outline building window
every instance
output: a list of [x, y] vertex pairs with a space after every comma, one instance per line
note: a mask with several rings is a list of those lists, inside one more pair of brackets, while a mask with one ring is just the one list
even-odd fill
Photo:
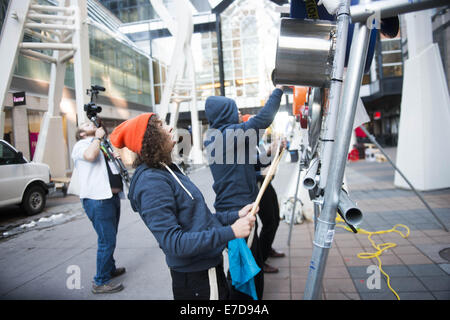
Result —
[[403, 68], [401, 44], [401, 39], [402, 38], [398, 37], [393, 39], [383, 38], [380, 39], [381, 47], [382, 63], [383, 77], [401, 77], [402, 75]]

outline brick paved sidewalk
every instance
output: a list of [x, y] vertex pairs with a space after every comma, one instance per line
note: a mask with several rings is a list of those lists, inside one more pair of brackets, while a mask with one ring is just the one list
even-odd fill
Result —
[[[394, 170], [389, 163], [367, 162], [363, 160], [347, 165], [346, 176], [351, 196], [363, 211], [364, 218], [360, 228], [370, 231], [377, 231], [391, 229], [397, 224], [403, 224], [410, 228], [410, 235], [405, 239], [396, 232], [378, 235], [372, 237], [376, 244], [394, 242], [397, 246], [384, 252], [380, 257], [383, 269], [390, 277], [390, 284], [402, 300], [450, 299], [450, 262], [439, 255], [439, 251], [450, 247], [450, 234], [444, 231], [432, 215], [412, 191], [397, 188], [393, 185]], [[396, 300], [395, 296], [388, 287], [384, 275], [381, 274], [380, 289], [368, 289], [367, 282], [372, 273], [367, 273], [369, 265], [378, 265], [377, 259], [361, 259], [356, 256], [361, 252], [375, 252], [366, 235], [361, 233], [355, 234], [336, 227], [336, 233], [332, 247], [329, 252], [323, 283], [322, 299], [383, 300]], [[306, 282], [312, 250], [313, 230], [313, 222], [307, 222], [294, 226], [290, 249], [287, 245], [289, 225], [282, 221], [278, 230], [274, 244], [275, 248], [291, 254], [283, 258], [269, 258], [268, 263], [280, 269], [279, 274], [265, 274], [265, 288], [264, 299], [302, 299]], [[450, 228], [450, 189], [422, 192], [425, 199], [442, 221]], [[280, 168], [279, 176], [290, 173], [298, 168], [285, 163]], [[273, 181], [277, 191], [283, 187], [283, 178]]]

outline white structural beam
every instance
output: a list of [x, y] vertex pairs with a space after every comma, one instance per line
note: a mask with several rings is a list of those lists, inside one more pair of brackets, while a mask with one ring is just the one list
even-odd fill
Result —
[[[74, 58], [75, 86], [78, 124], [86, 119], [83, 107], [90, 99], [85, 93], [90, 87], [89, 46], [89, 37], [87, 21], [87, 9], [86, 0], [59, 0], [59, 6], [44, 6], [31, 4], [31, 0], [11, 1], [5, 20], [4, 29], [0, 43], [0, 58], [6, 70], [0, 74], [0, 92], [1, 100], [0, 111], [3, 111], [4, 101], [9, 88], [18, 53], [52, 63], [49, 86], [48, 101], [48, 108], [42, 121], [33, 161], [47, 163], [53, 176], [65, 176], [67, 148], [64, 138], [62, 117], [60, 115], [60, 107], [64, 86], [66, 64], [69, 59]], [[23, 36], [25, 32], [41, 40], [43, 42], [23, 42]], [[52, 56], [37, 51], [36, 50], [53, 50]], [[25, 111], [25, 109], [14, 109], [13, 113], [17, 111]], [[3, 127], [3, 121], [0, 127]]]
[[21, 44], [20, 43], [20, 48], [25, 49], [36, 49], [45, 50], [49, 49], [54, 50], [74, 50], [76, 49], [74, 45], [69, 43], [52, 43], [32, 42], [25, 42]]
[[63, 16], [57, 15], [43, 14], [31, 13], [27, 15], [29, 19], [34, 19], [48, 21], [66, 21], [66, 22], [70, 21], [74, 21], [74, 17], [72, 16]]
[[27, 28], [25, 28], [25, 33], [37, 38], [41, 39], [43, 41], [48, 42], [52, 42], [57, 43], [58, 41], [58, 40], [47, 36], [43, 34], [32, 30]]
[[69, 14], [73, 14], [75, 10], [75, 7], [53, 6], [49, 6], [34, 4], [32, 4], [30, 8], [33, 10], [37, 11], [56, 12], [63, 12]]
[[29, 50], [21, 49], [20, 51], [23, 55], [39, 59], [44, 60], [51, 63], [55, 63], [57, 62], [55, 58], [52, 56], [47, 55], [33, 50]]
[[[61, 57], [66, 54], [59, 50], [55, 50], [53, 53], [54, 62], [51, 67], [49, 87], [48, 98], [48, 108], [43, 118], [33, 159], [36, 162], [47, 163], [50, 167], [52, 176], [57, 177], [65, 177], [67, 149], [63, 134], [63, 123], [60, 114], [60, 105], [63, 92], [66, 67], [66, 62], [60, 63]], [[69, 5], [69, 0], [60, 1], [60, 6], [65, 6]], [[66, 11], [58, 11], [58, 16], [65, 14]]]
[[[22, 40], [24, 32], [24, 25], [31, 1], [32, 0], [25, 0], [21, 1], [10, 1], [10, 3], [4, 20], [3, 29], [1, 34], [0, 49], [0, 60], [2, 64], [2, 72], [0, 72], [0, 114], [3, 114], [3, 110], [7, 94], [10, 87], [12, 77], [19, 51], [19, 45]], [[3, 129], [0, 133], [0, 137], [3, 138]]]
[[77, 121], [79, 125], [87, 119], [83, 108], [85, 104], [89, 102], [89, 98], [86, 94], [86, 90], [90, 89], [91, 83], [90, 72], [89, 49], [89, 36], [87, 20], [87, 7], [86, 0], [71, 0], [72, 6], [76, 6], [75, 23], [76, 27], [73, 34], [72, 42], [77, 48], [74, 54], [74, 67], [75, 87], [77, 111]]
[[[407, 31], [408, 51], [409, 58], [404, 62], [404, 71], [399, 134], [396, 164], [416, 189], [423, 191], [450, 187], [450, 168], [449, 164], [450, 152], [450, 102], [448, 89], [438, 46], [432, 40], [432, 28], [430, 10], [405, 14]], [[394, 185], [404, 188], [410, 188], [396, 171]]]
[[[167, 28], [172, 35], [172, 36], [176, 36], [177, 30], [177, 24], [174, 20], [165, 6], [162, 1], [163, 0], [150, 0], [152, 6]], [[179, 1], [183, 7], [184, 4], [184, 0]]]
[[74, 30], [75, 28], [76, 27], [72, 25], [56, 24], [38, 23], [30, 22], [25, 24], [25, 27], [33, 29], [31, 28], [34, 28], [44, 30]]
[[[160, 0], [150, 0], [153, 6], [171, 33], [175, 38], [175, 44], [169, 67], [169, 71], [158, 112], [159, 116], [165, 120], [167, 114], [171, 108], [170, 117], [170, 124], [175, 130], [178, 120], [180, 103], [184, 101], [189, 103], [191, 118], [191, 123], [193, 143], [189, 156], [190, 160], [197, 164], [202, 163], [201, 138], [200, 127], [198, 117], [196, 95], [195, 72], [194, 61], [191, 46], [191, 39], [193, 32], [193, 27], [192, 12], [187, 0], [178, 1], [176, 8], [176, 24]], [[185, 91], [185, 94], [179, 93]]]

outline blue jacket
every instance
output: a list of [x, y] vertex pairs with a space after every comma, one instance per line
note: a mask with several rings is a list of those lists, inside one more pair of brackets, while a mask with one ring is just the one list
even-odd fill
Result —
[[[232, 143], [234, 143], [235, 158], [233, 163], [226, 163], [226, 152], [230, 147], [226, 140], [226, 131], [231, 130], [235, 131], [240, 129], [244, 132], [250, 129], [258, 131], [269, 127], [278, 111], [283, 91], [275, 88], [265, 105], [258, 113], [258, 114], [247, 121], [239, 124], [238, 109], [234, 100], [220, 96], [214, 96], [208, 97], [205, 103], [205, 113], [209, 123], [210, 128], [217, 129], [222, 133], [223, 145], [222, 152], [223, 160], [222, 164], [213, 162], [209, 166], [214, 179], [213, 189], [216, 195], [214, 206], [216, 211], [235, 210], [255, 201], [258, 191], [256, 181], [255, 162], [251, 163], [247, 155], [249, 150], [255, 150], [260, 137], [256, 137], [255, 146], [248, 145], [247, 139], [245, 149], [246, 154], [245, 159], [245, 163], [239, 165], [236, 161], [236, 137]], [[205, 141], [205, 146], [211, 145], [215, 141], [212, 139]], [[221, 152], [219, 149], [211, 148], [216, 152]]]
[[235, 237], [230, 225], [238, 218], [238, 211], [223, 212], [212, 214], [208, 208], [200, 191], [180, 170], [176, 165], [172, 164], [170, 168], [177, 179], [166, 169], [148, 168], [144, 163], [136, 169], [131, 181], [128, 197], [134, 211], [139, 212], [142, 219], [155, 237], [166, 256], [167, 265], [173, 270], [181, 272], [192, 272], [206, 270], [219, 264], [222, 260], [222, 252], [228, 242]]

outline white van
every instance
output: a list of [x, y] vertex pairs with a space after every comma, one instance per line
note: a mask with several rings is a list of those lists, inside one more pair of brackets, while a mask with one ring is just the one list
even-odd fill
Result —
[[27, 215], [33, 215], [42, 211], [45, 207], [47, 195], [50, 189], [54, 188], [54, 183], [51, 183], [50, 170], [48, 165], [41, 163], [28, 162], [22, 153], [5, 141], [0, 139], [0, 206], [4, 206], [14, 204], [19, 204]]

